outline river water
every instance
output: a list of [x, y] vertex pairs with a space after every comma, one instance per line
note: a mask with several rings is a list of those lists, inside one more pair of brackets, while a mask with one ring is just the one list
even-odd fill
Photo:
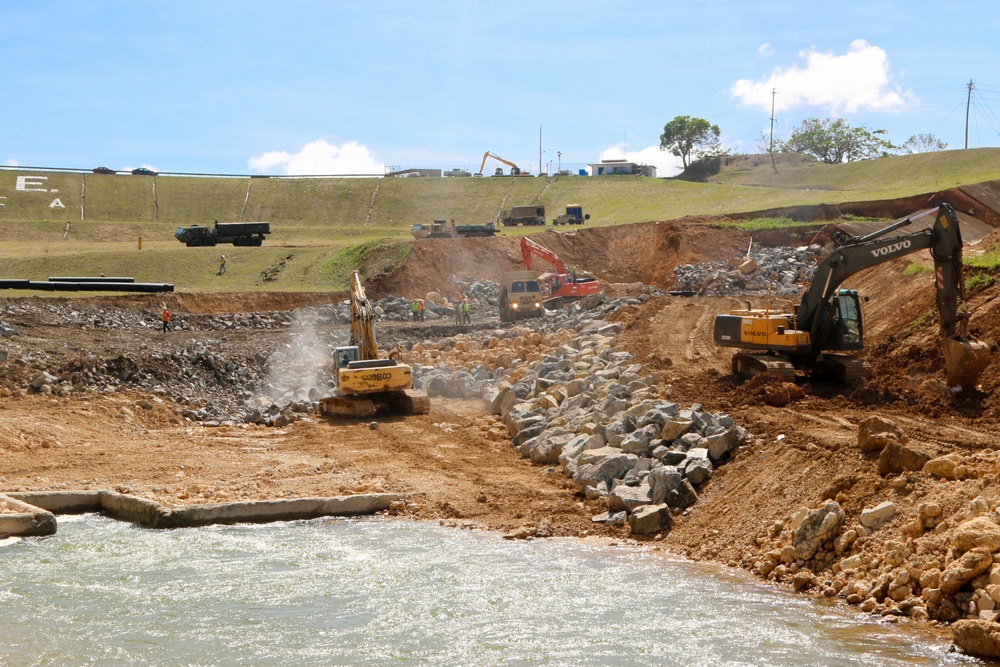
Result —
[[824, 665], [980, 665], [984, 663], [949, 652], [945, 641], [911, 628], [877, 623], [843, 606], [771, 589], [738, 572], [676, 560], [662, 553], [566, 540], [505, 541], [496, 533], [470, 531], [405, 520], [345, 519], [155, 531], [93, 515], [60, 519], [57, 536], [8, 542], [0, 548], [0, 663], [4, 665], [369, 665], [594, 665]]

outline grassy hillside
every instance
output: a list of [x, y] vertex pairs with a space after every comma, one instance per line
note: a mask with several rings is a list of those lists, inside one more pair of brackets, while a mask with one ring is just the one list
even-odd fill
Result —
[[[316, 290], [344, 288], [348, 269], [358, 265], [362, 248], [371, 252], [373, 243], [386, 258], [405, 257], [410, 225], [442, 218], [462, 223], [481, 223], [495, 219], [500, 209], [527, 204], [545, 205], [550, 222], [569, 204], [581, 204], [591, 216], [588, 227], [706, 215], [720, 215], [786, 206], [897, 198], [1000, 178], [1000, 149], [977, 149], [896, 157], [839, 165], [825, 165], [796, 156], [781, 156], [776, 174], [768, 156], [735, 156], [724, 159], [720, 173], [703, 183], [624, 176], [537, 178], [273, 178], [104, 175], [0, 169], [0, 204], [2, 277], [38, 279], [57, 274], [134, 275], [138, 280], [172, 282], [184, 290]], [[186, 248], [172, 238], [179, 225], [208, 224], [215, 221], [269, 220], [274, 231], [261, 248]], [[229, 257], [230, 272], [224, 277], [213, 276], [219, 253]], [[502, 233], [517, 234], [538, 229], [509, 228]]]

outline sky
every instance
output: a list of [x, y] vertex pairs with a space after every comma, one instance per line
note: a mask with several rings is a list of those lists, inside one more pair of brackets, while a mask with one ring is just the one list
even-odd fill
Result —
[[[129, 169], [142, 166], [164, 172], [220, 174], [358, 175], [421, 167], [478, 171], [488, 151], [532, 173], [581, 168], [604, 159], [624, 158], [657, 167], [659, 176], [676, 175], [681, 160], [658, 147], [665, 124], [678, 115], [703, 118], [720, 128], [723, 147], [731, 153], [758, 153], [770, 134], [773, 103], [775, 138], [784, 139], [807, 118], [842, 118], [851, 125], [882, 131], [897, 145], [918, 134], [931, 134], [952, 149], [964, 148], [970, 85], [968, 147], [1000, 146], [1000, 14], [994, 0], [934, 1], [691, 0], [614, 2], [585, 0], [379, 2], [218, 0], [162, 2], [111, 0], [0, 1], [0, 166]], [[484, 172], [502, 165], [490, 157]]]

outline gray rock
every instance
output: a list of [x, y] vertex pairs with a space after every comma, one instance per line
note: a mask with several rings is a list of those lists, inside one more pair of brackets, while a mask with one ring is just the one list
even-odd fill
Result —
[[796, 558], [803, 560], [809, 560], [814, 556], [824, 542], [833, 540], [839, 532], [845, 520], [845, 513], [838, 503], [834, 501], [829, 501], [819, 509], [808, 511], [803, 519], [792, 535]]
[[673, 521], [671, 510], [665, 503], [656, 505], [646, 505], [639, 507], [629, 515], [628, 521], [632, 534], [639, 535], [646, 535], [655, 534], [670, 529]]

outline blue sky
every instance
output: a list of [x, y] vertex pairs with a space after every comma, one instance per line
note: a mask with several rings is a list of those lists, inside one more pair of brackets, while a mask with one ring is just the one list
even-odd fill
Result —
[[1000, 13], [994, 1], [833, 2], [746, 0], [643, 2], [508, 0], [501, 2], [337, 2], [332, 0], [127, 2], [116, 0], [60, 0], [25, 2], [0, 2], [0, 124], [0, 164], [73, 168], [145, 166], [167, 172], [305, 174], [383, 173], [386, 168], [427, 167], [476, 171], [488, 150], [534, 173], [543, 168], [578, 168], [602, 158], [625, 158], [658, 166], [660, 176], [676, 173], [677, 158], [657, 149], [664, 124], [679, 114], [700, 117], [720, 126], [724, 147], [735, 153], [755, 153], [760, 133], [768, 131], [772, 89], [777, 90], [775, 135], [784, 137], [807, 117], [844, 117], [850, 124], [885, 130], [896, 144], [917, 133], [931, 133], [952, 148], [964, 147], [967, 82], [975, 81], [968, 146], [1000, 146]]

